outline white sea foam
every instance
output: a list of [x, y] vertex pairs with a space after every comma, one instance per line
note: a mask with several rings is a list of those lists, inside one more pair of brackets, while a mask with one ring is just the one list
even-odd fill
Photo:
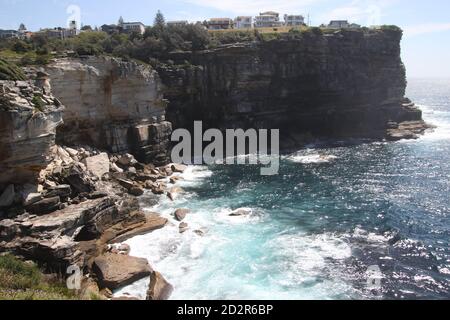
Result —
[[337, 157], [333, 155], [331, 155], [309, 154], [311, 155], [294, 155], [287, 157], [287, 161], [288, 160], [292, 162], [304, 164], [322, 164], [329, 163], [334, 161], [338, 158]]
[[[240, 208], [236, 210], [228, 209], [230, 208], [224, 208], [226, 209], [221, 209], [214, 213], [214, 218], [218, 223], [235, 224], [255, 223], [261, 221], [263, 214], [251, 208]], [[238, 211], [242, 211], [246, 214], [238, 215], [232, 215]]]
[[189, 166], [183, 173], [179, 175], [182, 179], [184, 179], [179, 182], [180, 185], [195, 185], [201, 183], [206, 179], [212, 176], [213, 174], [214, 173], [205, 166]]

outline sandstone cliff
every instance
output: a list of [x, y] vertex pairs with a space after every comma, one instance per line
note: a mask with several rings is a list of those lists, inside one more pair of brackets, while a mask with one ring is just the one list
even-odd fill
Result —
[[88, 57], [80, 59], [59, 59], [47, 67], [54, 94], [65, 104], [64, 125], [58, 131], [58, 142], [67, 145], [76, 145], [85, 144], [119, 153], [130, 152], [136, 155], [138, 159], [144, 162], [153, 162], [159, 164], [166, 164], [168, 159], [169, 140], [171, 132], [171, 124], [165, 121], [166, 102], [163, 98], [162, 85], [156, 72], [151, 67], [133, 62], [128, 62], [113, 58], [105, 57]]
[[45, 86], [34, 86], [34, 80], [28, 81], [0, 81], [0, 190], [3, 190], [2, 185], [14, 183], [21, 184], [33, 181], [42, 169], [46, 167], [49, 161], [47, 158], [50, 147], [54, 145], [56, 129], [62, 122], [63, 105], [49, 93], [45, 91]]
[[204, 120], [204, 127], [233, 128], [280, 128], [285, 142], [292, 138], [298, 141], [305, 137], [333, 138], [350, 137], [379, 139], [386, 137], [388, 129], [395, 130], [402, 121], [419, 121], [419, 128], [423, 125], [420, 112], [411, 102], [404, 98], [406, 85], [405, 69], [400, 57], [401, 30], [383, 30], [338, 31], [331, 34], [318, 34], [311, 32], [295, 35], [286, 35], [274, 40], [242, 43], [224, 46], [213, 50], [195, 53], [174, 53], [171, 58], [175, 63], [161, 66], [158, 70], [163, 81], [168, 87], [165, 97], [169, 100], [168, 119], [173, 122], [174, 127], [191, 127], [194, 120]]

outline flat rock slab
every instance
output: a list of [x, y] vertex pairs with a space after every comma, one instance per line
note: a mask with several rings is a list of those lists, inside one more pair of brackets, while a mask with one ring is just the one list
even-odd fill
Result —
[[77, 205], [70, 206], [65, 209], [54, 212], [50, 214], [31, 219], [30, 222], [32, 224], [31, 231], [35, 233], [50, 231], [58, 229], [67, 230], [73, 230], [83, 225], [92, 219], [97, 213], [115, 205], [113, 199], [105, 198], [101, 199], [90, 200]]
[[138, 227], [131, 230], [116, 237], [112, 242], [115, 243], [123, 242], [129, 239], [137, 236], [144, 235], [151, 232], [165, 227], [168, 222], [168, 220], [162, 217], [155, 213], [146, 214], [146, 222]]
[[110, 168], [110, 163], [109, 158], [107, 153], [101, 153], [99, 155], [87, 158], [84, 161], [86, 168], [99, 178], [100, 178], [105, 174], [109, 172]]
[[146, 259], [138, 258], [124, 255], [108, 253], [95, 259], [93, 267], [94, 272], [97, 274], [101, 287], [113, 290], [129, 285], [143, 278], [150, 276], [152, 272], [152, 269]]

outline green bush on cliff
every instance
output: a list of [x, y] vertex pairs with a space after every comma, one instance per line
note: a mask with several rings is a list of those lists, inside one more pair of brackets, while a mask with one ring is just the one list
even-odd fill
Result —
[[32, 103], [33, 103], [36, 109], [42, 112], [44, 111], [46, 105], [42, 98], [38, 95], [34, 95], [33, 100], [32, 98]]
[[25, 76], [22, 70], [16, 65], [1, 58], [0, 59], [0, 80], [11, 80], [15, 81], [20, 80], [25, 80]]
[[403, 30], [399, 27], [395, 25], [384, 25], [380, 27], [380, 29], [386, 31], [403, 32]]
[[65, 300], [76, 299], [75, 295], [68, 290], [62, 281], [52, 280], [46, 280], [45, 277], [36, 265], [24, 262], [11, 255], [4, 255], [0, 257], [0, 300]]

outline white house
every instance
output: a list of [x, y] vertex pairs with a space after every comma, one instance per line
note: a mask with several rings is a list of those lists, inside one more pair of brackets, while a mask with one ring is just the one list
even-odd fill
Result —
[[271, 11], [266, 12], [260, 13], [260, 15], [255, 17], [255, 27], [257, 28], [272, 27], [278, 27], [282, 25], [280, 21], [280, 17], [279, 13]]
[[139, 22], [123, 22], [122, 25], [123, 30], [128, 33], [137, 32], [141, 34], [144, 34], [145, 32], [145, 26], [143, 23]]
[[234, 19], [235, 24], [235, 28], [240, 29], [251, 29], [253, 26], [253, 17], [251, 16], [239, 16]]
[[300, 15], [287, 15], [287, 13], [284, 17], [286, 27], [287, 26], [300, 26], [305, 24], [305, 20], [304, 16]]

